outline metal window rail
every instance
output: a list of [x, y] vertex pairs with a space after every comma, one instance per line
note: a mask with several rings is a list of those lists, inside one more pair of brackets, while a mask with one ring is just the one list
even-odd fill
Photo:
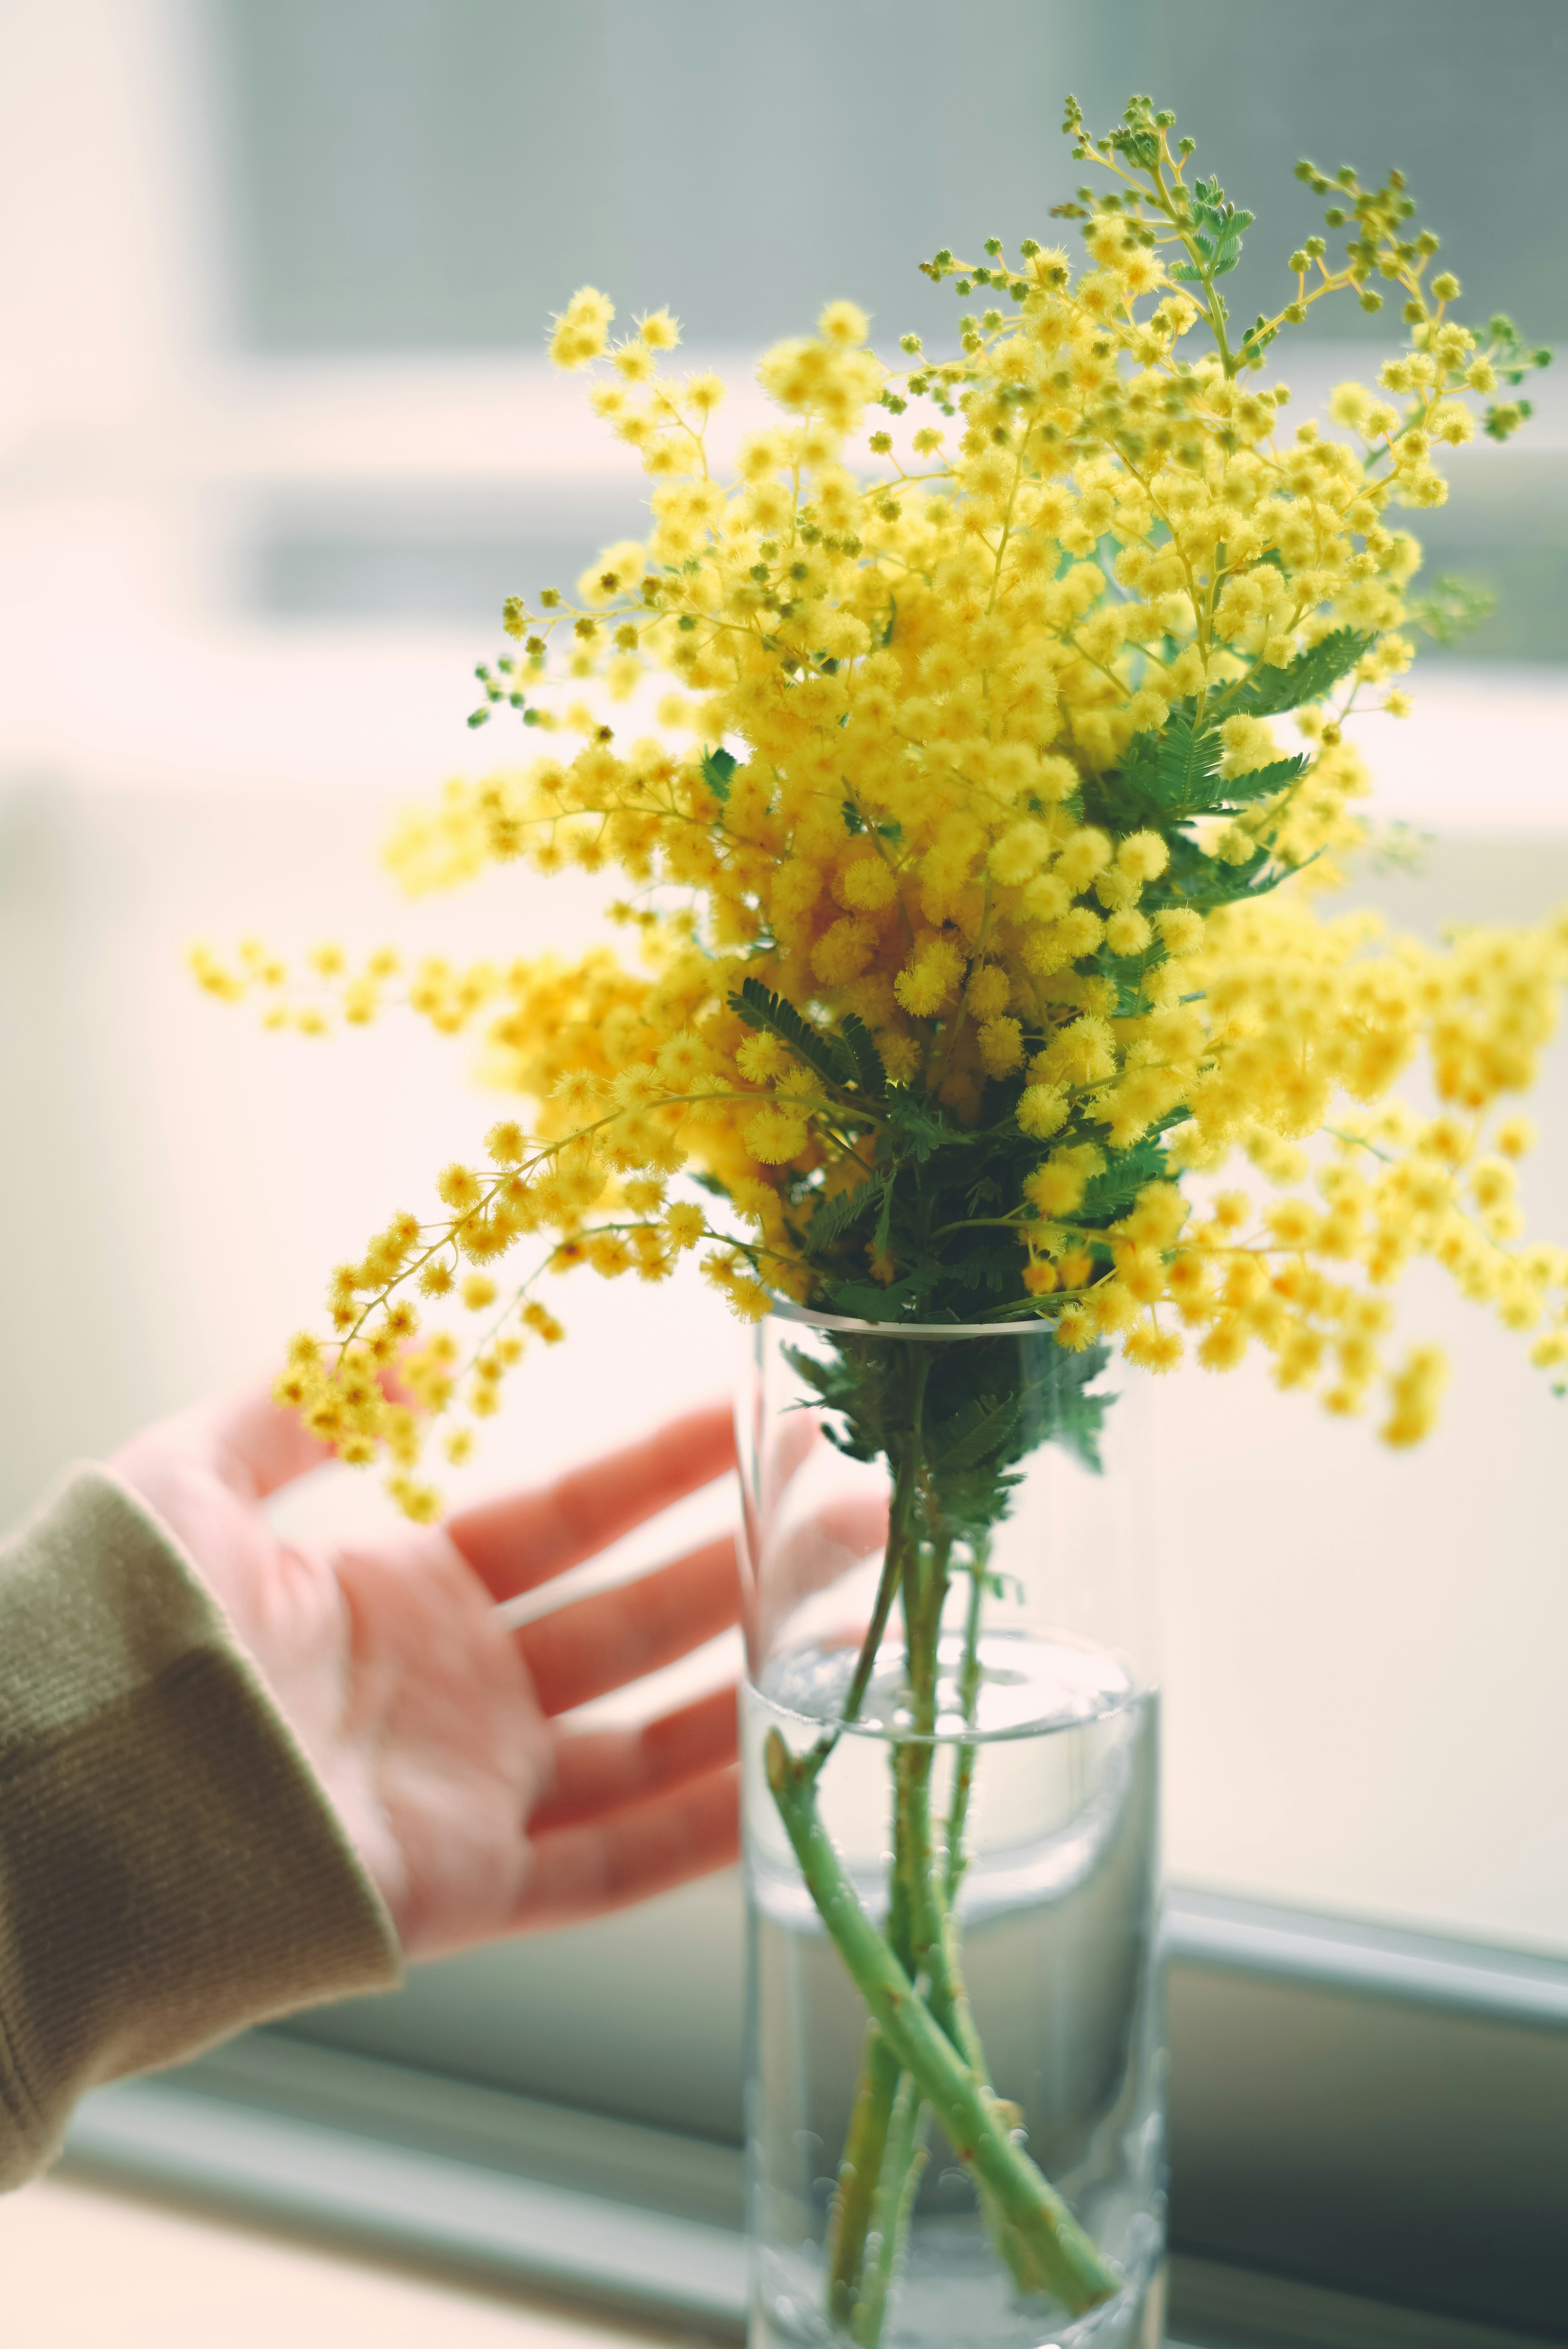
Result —
[[[1568, 2237], [1568, 1963], [1177, 1891], [1166, 1920], [1171, 2041], [1175, 2334], [1217, 2349], [1512, 2349], [1568, 2337], [1561, 2251]], [[306, 2043], [281, 2029], [257, 2033], [172, 2075], [101, 2090], [81, 2107], [67, 2148], [71, 2165], [460, 2271], [531, 2285], [730, 2341], [741, 2337], [745, 2282], [740, 2150]]]

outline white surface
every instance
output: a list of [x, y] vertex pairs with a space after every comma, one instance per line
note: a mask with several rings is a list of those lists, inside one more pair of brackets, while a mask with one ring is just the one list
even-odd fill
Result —
[[603, 2349], [667, 2337], [478, 2293], [351, 2257], [127, 2198], [76, 2181], [47, 2178], [0, 2202], [0, 2263], [8, 2340], [42, 2349]]
[[541, 2297], [592, 2296], [634, 2308], [658, 2322], [733, 2318], [743, 2310], [746, 2271], [743, 2244], [732, 2229], [618, 2200], [612, 2187], [514, 2177], [492, 2162], [415, 2151], [370, 2128], [334, 2128], [180, 2092], [155, 2080], [119, 2083], [92, 2095], [73, 2118], [67, 2156], [134, 2178], [154, 2194], [217, 2196], [265, 2223], [304, 2225], [350, 2236], [387, 2256], [416, 2262], [453, 2261], [493, 2277], [524, 2278]]

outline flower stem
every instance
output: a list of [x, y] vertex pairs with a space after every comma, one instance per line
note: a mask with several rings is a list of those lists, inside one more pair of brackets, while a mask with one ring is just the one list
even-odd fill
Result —
[[970, 1566], [971, 1589], [966, 1618], [964, 1656], [961, 1678], [961, 1698], [968, 1733], [957, 1748], [953, 1785], [946, 1832], [947, 1864], [946, 1898], [950, 1913], [954, 1909], [966, 1862], [964, 1841], [977, 1754], [972, 1734], [977, 1718], [980, 1681], [979, 1639], [985, 1587], [985, 1572], [989, 1542], [977, 1545]]
[[884, 2040], [935, 2114], [960, 2159], [988, 2192], [1012, 2243], [1008, 2261], [1024, 2288], [1048, 2290], [1074, 2315], [1113, 2297], [1120, 2279], [1076, 2222], [1068, 2208], [1011, 2134], [1009, 2118], [917, 1996], [913, 1982], [858, 1901], [819, 1817], [809, 1756], [797, 1761], [776, 1729], [768, 1735], [764, 1754], [767, 1780], [811, 1895]]
[[888, 2133], [885, 2156], [876, 2194], [870, 2239], [873, 2255], [867, 2266], [849, 2329], [857, 2349], [878, 2349], [889, 2288], [897, 2273], [921, 2172], [927, 2160], [929, 2109], [909, 2074], [900, 2074]]
[[877, 1595], [838, 1723], [818, 1739], [806, 1761], [815, 1778], [833, 1752], [845, 1727], [857, 1721], [890, 1616], [894, 1599], [901, 1588], [907, 1588], [910, 1557], [919, 1553], [912, 1526], [919, 1452], [919, 1420], [928, 1365], [917, 1364], [911, 1398], [913, 1438], [905, 1448], [896, 1476], [889, 1515], [889, 1529]]
[[[902, 1747], [896, 1760], [895, 1846], [907, 1857], [905, 1881], [915, 1889], [921, 1925], [916, 1942], [927, 2005], [981, 2085], [990, 2086], [989, 2066], [974, 2024], [961, 1971], [953, 1905], [962, 1864], [962, 1837], [973, 1770], [973, 1744], [968, 1741], [960, 1750], [952, 1804], [946, 1827], [946, 1868], [940, 1863], [931, 1827], [929, 1785], [935, 1747], [929, 1743]], [[905, 2075], [889, 2124], [870, 2234], [876, 2255], [864, 2282], [853, 2334], [859, 2349], [877, 2349], [889, 2282], [898, 2272], [927, 2148], [931, 2110]], [[940, 1625], [947, 1589], [950, 1540], [934, 1547], [929, 1590], [919, 1602], [920, 1636], [907, 1640], [916, 1723], [927, 1740], [934, 1737]], [[972, 1564], [961, 1688], [967, 1727], [974, 1728], [979, 1688], [978, 1640], [984, 1588], [981, 1558]], [[977, 2188], [988, 2234], [1022, 2282], [1026, 2283], [1030, 2265], [981, 2181]]]
[[896, 2099], [903, 2074], [899, 2060], [874, 2022], [868, 2029], [861, 2075], [839, 2168], [826, 2247], [829, 2315], [836, 2323], [852, 2327], [856, 2315], [867, 2243], [878, 2200], [878, 2189]]
[[[836, 2322], [848, 2322], [860, 2294], [864, 2261], [901, 2067], [873, 2023], [868, 2034], [860, 2079], [836, 2181], [826, 2249], [829, 2312]], [[896, 1475], [888, 1540], [878, 1589], [838, 1725], [818, 1741], [799, 1766], [815, 1779], [845, 1727], [857, 1719], [897, 1593], [909, 1588], [911, 1572], [918, 1572], [919, 1548], [912, 1526], [919, 1444], [907, 1445]], [[906, 1852], [906, 1817], [903, 1804], [895, 1798], [895, 1856], [888, 1925], [888, 1944], [907, 1971], [914, 1971], [912, 1943], [916, 1900]], [[925, 1369], [916, 1365], [912, 1400], [917, 1423], [924, 1389]]]
[[948, 1589], [950, 1537], [933, 1543], [918, 1588], [906, 1586], [907, 1650], [914, 1733], [898, 1746], [896, 1767], [898, 1812], [914, 1924], [911, 1971], [928, 1979], [927, 2005], [978, 2078], [986, 2079], [985, 2059], [974, 2029], [958, 1969], [943, 1881], [933, 1833], [930, 1790], [935, 1754], [940, 1627]]

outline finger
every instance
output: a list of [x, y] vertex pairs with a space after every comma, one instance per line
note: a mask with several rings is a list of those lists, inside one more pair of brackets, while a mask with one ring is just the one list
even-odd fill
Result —
[[296, 1414], [275, 1404], [268, 1389], [259, 1386], [200, 1405], [168, 1424], [204, 1450], [218, 1477], [232, 1490], [248, 1499], [265, 1497], [331, 1457], [331, 1448], [308, 1433]]
[[712, 1405], [678, 1418], [639, 1443], [569, 1473], [547, 1487], [500, 1498], [460, 1513], [449, 1522], [448, 1532], [470, 1565], [499, 1601], [520, 1595], [594, 1554], [631, 1528], [726, 1472], [734, 1463], [732, 1419], [728, 1405]]
[[534, 1845], [531, 1869], [511, 1924], [514, 1931], [553, 1929], [597, 1917], [671, 1889], [693, 1878], [732, 1864], [739, 1853], [739, 1778], [733, 1767], [711, 1773], [674, 1793], [599, 1821], [545, 1834]]
[[787, 1610], [803, 1598], [834, 1581], [886, 1548], [890, 1508], [887, 1493], [874, 1489], [837, 1493], [805, 1517], [782, 1527], [765, 1555], [760, 1579], [770, 1590], [776, 1604]]
[[626, 1584], [587, 1596], [519, 1629], [515, 1635], [545, 1713], [552, 1717], [642, 1677], [687, 1654], [737, 1621], [739, 1589], [733, 1538], [726, 1535]]
[[786, 1488], [811, 1461], [825, 1444], [818, 1414], [805, 1410], [784, 1414], [764, 1454], [763, 1468], [763, 1489], [773, 1506], [777, 1507]]
[[768, 1653], [795, 1609], [812, 1596], [849, 1576], [885, 1550], [889, 1518], [887, 1492], [871, 1489], [840, 1493], [803, 1519], [776, 1530], [772, 1527], [760, 1568], [751, 1568], [744, 1578], [743, 1612], [753, 1670]]
[[556, 1746], [554, 1780], [548, 1795], [535, 1807], [527, 1824], [530, 1837], [596, 1819], [650, 1798], [734, 1762], [738, 1749], [737, 1689], [732, 1684], [639, 1728], [560, 1737]]

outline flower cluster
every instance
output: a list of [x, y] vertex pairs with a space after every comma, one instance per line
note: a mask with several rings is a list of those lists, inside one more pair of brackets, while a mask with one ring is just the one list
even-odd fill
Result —
[[[1385, 1366], [1389, 1285], [1415, 1256], [1433, 1257], [1558, 1369], [1568, 1358], [1568, 1252], [1522, 1240], [1512, 1185], [1528, 1130], [1506, 1107], [1531, 1081], [1568, 972], [1568, 920], [1426, 949], [1315, 905], [1370, 833], [1351, 715], [1404, 712], [1419, 549], [1397, 514], [1444, 501], [1443, 449], [1518, 426], [1529, 403], [1490, 398], [1537, 362], [1504, 318], [1473, 329], [1397, 175], [1376, 190], [1301, 168], [1349, 234], [1343, 266], [1319, 237], [1291, 256], [1292, 297], [1233, 344], [1220, 288], [1251, 218], [1184, 170], [1191, 144], [1140, 98], [1102, 140], [1069, 108], [1069, 133], [1116, 184], [1058, 210], [1083, 222], [1086, 265], [1034, 239], [970, 265], [943, 250], [922, 267], [968, 302], [950, 357], [905, 336], [896, 374], [869, 348], [865, 314], [842, 301], [760, 365], [780, 421], [741, 443], [734, 479], [714, 478], [707, 430], [723, 384], [660, 371], [678, 329], [661, 311], [616, 342], [610, 303], [585, 289], [556, 324], [553, 357], [596, 372], [589, 401], [652, 478], [650, 536], [605, 549], [576, 589], [513, 601], [474, 722], [515, 710], [541, 754], [447, 792], [398, 830], [389, 856], [407, 888], [452, 885], [495, 862], [623, 874], [637, 954], [400, 971], [386, 955], [353, 972], [328, 948], [303, 991], [260, 948], [200, 968], [214, 993], [261, 992], [277, 1022], [363, 1021], [394, 996], [444, 1032], [481, 1038], [484, 1075], [532, 1105], [491, 1133], [486, 1164], [446, 1169], [437, 1218], [399, 1217], [333, 1285], [334, 1346], [301, 1339], [278, 1391], [351, 1458], [389, 1454], [405, 1506], [434, 1507], [414, 1471], [425, 1419], [460, 1396], [483, 1414], [530, 1325], [552, 1335], [536, 1276], [578, 1264], [657, 1281], [689, 1247], [742, 1314], [762, 1315], [774, 1294], [868, 1319], [1048, 1319], [1067, 1348], [1114, 1337], [1140, 1362], [1228, 1367], [1260, 1342], [1283, 1386], [1318, 1384], [1334, 1410], [1358, 1411]], [[1314, 300], [1348, 290], [1377, 307], [1380, 280], [1403, 296], [1406, 347], [1293, 429], [1267, 354]], [[1386, 1437], [1413, 1442], [1430, 1423], [1441, 1367], [1420, 1350], [1390, 1375]], [[455, 1295], [494, 1320], [470, 1361], [447, 1333], [416, 1341], [417, 1299]], [[666, 680], [656, 728], [628, 740], [606, 718], [655, 674]], [[1241, 1152], [1280, 1196], [1189, 1187]], [[1440, 1112], [1423, 1117], [1389, 1099], [1395, 1081], [1424, 1060]], [[494, 1268], [527, 1237], [542, 1238], [528, 1278], [502, 1296]], [[412, 1402], [387, 1397], [394, 1361]]]

